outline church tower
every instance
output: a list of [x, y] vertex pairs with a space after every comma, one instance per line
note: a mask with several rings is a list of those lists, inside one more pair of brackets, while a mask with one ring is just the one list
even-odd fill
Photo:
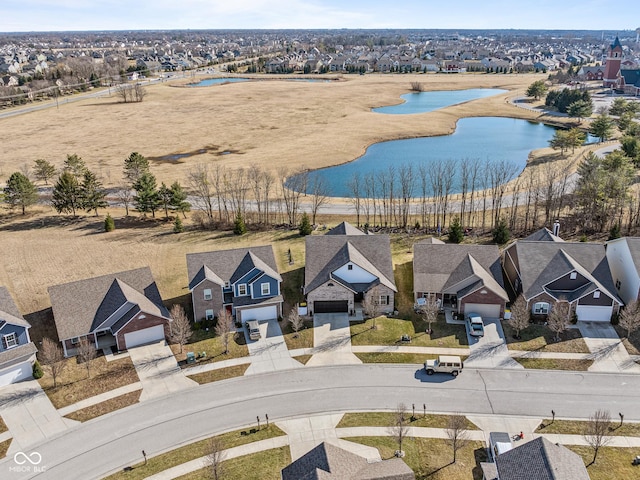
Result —
[[603, 87], [608, 88], [615, 88], [617, 84], [617, 79], [619, 77], [623, 51], [618, 36], [616, 36], [615, 40], [610, 46], [609, 52], [607, 56], [603, 80]]

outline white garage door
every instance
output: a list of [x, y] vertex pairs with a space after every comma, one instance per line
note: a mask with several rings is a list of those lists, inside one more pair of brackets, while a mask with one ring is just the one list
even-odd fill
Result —
[[164, 339], [164, 329], [162, 325], [159, 325], [129, 333], [124, 334], [125, 342], [125, 348], [131, 348], [140, 345]]
[[464, 313], [476, 313], [483, 317], [490, 318], [496, 318], [500, 317], [500, 304], [486, 304], [466, 303], [464, 307]]
[[610, 322], [613, 310], [613, 306], [583, 306], [577, 305], [576, 312], [578, 320], [583, 321]]
[[32, 375], [32, 368], [31, 363], [27, 361], [0, 371], [0, 387], [8, 385], [31, 377]]
[[242, 321], [255, 320], [262, 320], [277, 319], [277, 307], [275, 306], [259, 307], [260, 308], [244, 309], [242, 310], [241, 317]]

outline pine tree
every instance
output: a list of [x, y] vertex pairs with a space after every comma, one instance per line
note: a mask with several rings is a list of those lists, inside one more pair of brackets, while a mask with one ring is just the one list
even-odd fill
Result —
[[53, 189], [52, 200], [52, 205], [58, 213], [70, 213], [74, 216], [76, 216], [76, 210], [82, 207], [82, 195], [81, 188], [76, 177], [69, 171], [65, 170], [59, 177], [57, 182]]
[[81, 178], [86, 170], [86, 165], [83, 159], [76, 154], [71, 155], [67, 155], [67, 158], [64, 163], [63, 170], [68, 171], [72, 174], [78, 179]]
[[27, 207], [36, 203], [38, 199], [38, 194], [36, 186], [31, 182], [27, 176], [19, 172], [15, 172], [10, 176], [4, 189], [4, 201], [12, 208], [21, 207], [23, 216]]
[[187, 197], [187, 193], [184, 191], [179, 182], [175, 181], [171, 186], [171, 195], [172, 193], [170, 204], [171, 208], [176, 211], [182, 213], [186, 219], [186, 212], [190, 211], [191, 204], [185, 200], [189, 197]]
[[43, 159], [36, 159], [35, 162], [34, 174], [37, 179], [43, 181], [48, 186], [48, 180], [54, 177], [56, 173], [56, 169], [54, 165]]
[[510, 232], [508, 228], [506, 220], [501, 217], [492, 233], [493, 235], [493, 242], [502, 245], [508, 242], [510, 238]]
[[165, 212], [165, 218], [167, 221], [169, 217], [168, 212], [172, 197], [172, 192], [170, 188], [166, 186], [164, 182], [162, 182], [160, 187], [158, 191], [158, 195], [159, 205], [161, 205]]
[[115, 223], [113, 219], [110, 215], [111, 214], [107, 214], [107, 217], [105, 218], [104, 225], [105, 232], [110, 232], [115, 230]]
[[464, 233], [459, 218], [455, 217], [450, 224], [448, 236], [451, 243], [457, 244], [461, 243], [464, 237]]
[[184, 229], [182, 221], [179, 216], [176, 216], [174, 223], [173, 232], [176, 233], [181, 233], [185, 230]]
[[240, 210], [238, 210], [236, 217], [234, 221], [234, 227], [233, 231], [235, 235], [242, 235], [246, 233], [246, 226], [244, 220], [244, 219]]
[[304, 213], [303, 213], [299, 227], [299, 232], [301, 236], [311, 235], [312, 231], [312, 227], [308, 216], [306, 212]]
[[136, 192], [133, 201], [138, 211], [144, 214], [151, 212], [153, 217], [155, 217], [155, 212], [159, 205], [159, 195], [155, 176], [147, 172], [142, 175], [134, 185], [133, 187]]
[[124, 162], [124, 167], [123, 171], [125, 179], [129, 181], [132, 186], [136, 184], [142, 175], [146, 173], [150, 173], [149, 164], [148, 160], [143, 156], [136, 152], [132, 152], [128, 158]]
[[88, 212], [94, 211], [96, 216], [98, 215], [98, 208], [106, 208], [108, 204], [105, 199], [106, 195], [106, 191], [104, 189], [102, 184], [94, 173], [87, 169], [84, 173], [83, 182], [81, 186], [82, 204], [83, 208]]

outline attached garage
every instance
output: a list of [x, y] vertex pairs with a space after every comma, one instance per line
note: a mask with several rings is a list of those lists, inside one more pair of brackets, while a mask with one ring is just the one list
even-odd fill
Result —
[[592, 306], [578, 305], [576, 308], [576, 313], [578, 320], [582, 321], [605, 322], [610, 322], [612, 316], [613, 310], [613, 306]]
[[162, 340], [164, 339], [164, 329], [163, 325], [157, 325], [152, 327], [151, 327], [128, 333], [125, 333], [124, 337], [125, 341], [125, 348], [131, 348], [137, 346]]
[[468, 303], [464, 303], [464, 313], [476, 313], [483, 317], [490, 318], [499, 318], [500, 316], [501, 306], [498, 304], [486, 304]]
[[0, 387], [4, 386], [23, 380], [30, 378], [32, 375], [32, 366], [30, 361], [26, 361], [2, 370], [0, 370]]
[[314, 306], [313, 313], [348, 313], [348, 300], [337, 300], [333, 301], [315, 301]]
[[260, 307], [256, 308], [242, 309], [240, 316], [243, 322], [251, 320], [261, 320], [278, 319], [278, 310], [276, 305], [272, 305], [270, 306]]

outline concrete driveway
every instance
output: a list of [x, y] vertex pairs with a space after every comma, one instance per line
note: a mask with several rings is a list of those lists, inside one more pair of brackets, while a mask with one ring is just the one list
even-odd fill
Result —
[[350, 331], [349, 318], [346, 313], [324, 313], [314, 315], [314, 351], [316, 352], [307, 363], [308, 366], [349, 364], [360, 364], [363, 362], [351, 352], [351, 335]]
[[259, 324], [261, 338], [255, 341], [250, 339], [247, 329], [243, 328], [244, 333], [251, 359], [251, 364], [244, 375], [249, 375], [303, 367], [301, 363], [291, 358], [280, 327], [277, 319], [271, 319], [266, 321], [260, 321]]
[[196, 387], [198, 383], [186, 377], [180, 369], [170, 347], [163, 341], [147, 345], [132, 348], [128, 350], [132, 361], [143, 387], [140, 401], [146, 400], [167, 395], [182, 390]]
[[504, 337], [504, 333], [499, 319], [495, 318], [487, 318], [483, 317], [484, 327], [484, 337], [473, 337], [469, 334], [469, 330], [467, 327], [467, 336], [470, 347], [470, 354], [465, 362], [465, 366], [472, 368], [505, 368], [522, 369], [524, 367], [510, 357], [509, 353]]
[[583, 338], [591, 353], [591, 357], [594, 361], [588, 371], [605, 372], [640, 373], [640, 366], [632, 360], [613, 326], [608, 323], [594, 322], [578, 322], [578, 327]]

